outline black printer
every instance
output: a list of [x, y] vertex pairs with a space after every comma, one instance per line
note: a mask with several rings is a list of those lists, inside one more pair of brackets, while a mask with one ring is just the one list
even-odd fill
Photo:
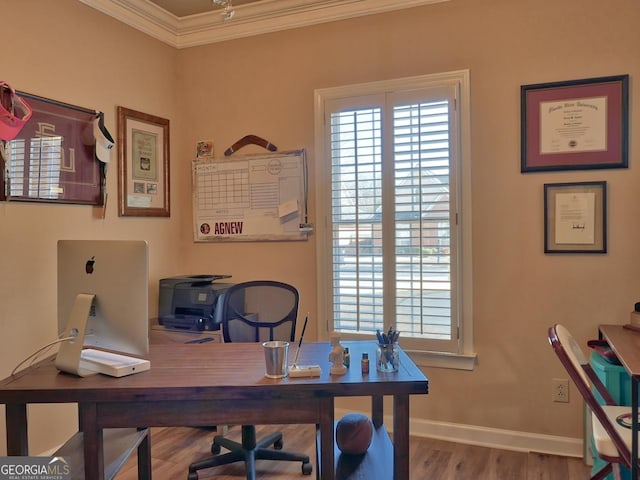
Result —
[[166, 328], [183, 330], [188, 331], [219, 330], [221, 326], [216, 321], [215, 312], [218, 301], [221, 296], [232, 284], [226, 283], [214, 283], [215, 281], [232, 277], [228, 275], [186, 275], [166, 278], [159, 281], [159, 296], [158, 323]]

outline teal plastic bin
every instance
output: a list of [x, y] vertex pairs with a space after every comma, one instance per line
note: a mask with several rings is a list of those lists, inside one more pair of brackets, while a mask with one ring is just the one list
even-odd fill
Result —
[[[630, 377], [623, 366], [612, 364], [604, 359], [601, 355], [594, 351], [590, 355], [590, 363], [595, 373], [610, 393], [615, 401], [620, 405], [631, 406], [631, 381]], [[592, 476], [607, 463], [598, 457], [594, 445], [593, 438], [589, 438], [591, 449], [594, 458], [594, 462], [592, 470]], [[630, 480], [631, 476], [629, 470], [621, 466], [621, 476], [623, 480]], [[614, 480], [613, 473], [604, 478], [607, 480]], [[604, 403], [602, 398], [596, 391], [596, 396], [601, 403]]]

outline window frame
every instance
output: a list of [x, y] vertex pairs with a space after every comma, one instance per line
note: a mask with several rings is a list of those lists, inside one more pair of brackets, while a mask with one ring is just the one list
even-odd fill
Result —
[[[418, 365], [473, 370], [476, 360], [473, 337], [471, 206], [470, 121], [470, 87], [468, 70], [456, 71], [319, 89], [314, 92], [315, 120], [315, 157], [317, 226], [316, 231], [317, 296], [318, 300], [318, 332], [320, 340], [328, 340], [333, 322], [330, 316], [332, 300], [332, 280], [331, 255], [326, 254], [332, 249], [331, 208], [331, 170], [329, 113], [325, 110], [328, 104], [343, 99], [401, 93], [432, 88], [440, 86], [455, 87], [458, 124], [452, 125], [460, 141], [451, 147], [458, 160], [458, 172], [451, 172], [452, 181], [457, 183], [457, 205], [451, 205], [451, 209], [457, 209], [457, 225], [459, 265], [457, 273], [457, 300], [459, 335], [456, 351], [439, 352], [430, 350], [420, 344], [427, 342], [416, 339], [400, 343]], [[361, 334], [354, 336], [344, 334], [343, 338], [369, 339], [369, 335]]]

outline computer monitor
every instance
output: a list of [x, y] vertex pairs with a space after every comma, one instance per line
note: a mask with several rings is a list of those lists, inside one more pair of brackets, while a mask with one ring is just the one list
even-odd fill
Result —
[[146, 241], [112, 240], [60, 240], [57, 247], [58, 263], [58, 330], [61, 335], [70, 339], [61, 343], [56, 365], [60, 370], [79, 375], [90, 374], [80, 369], [80, 355], [83, 347], [88, 346], [128, 354], [143, 356], [149, 351], [148, 330], [148, 298], [149, 294], [148, 265], [148, 245]]

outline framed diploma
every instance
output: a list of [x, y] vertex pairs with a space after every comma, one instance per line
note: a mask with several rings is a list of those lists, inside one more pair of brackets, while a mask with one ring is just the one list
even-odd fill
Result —
[[118, 110], [118, 210], [120, 216], [147, 216], [170, 217], [169, 151], [169, 120], [143, 113], [119, 106]]
[[606, 181], [592, 182], [566, 183], [544, 184], [544, 253], [607, 253], [606, 224]]
[[521, 172], [614, 168], [628, 168], [628, 75], [615, 76], [551, 83], [528, 85], [521, 86]]

